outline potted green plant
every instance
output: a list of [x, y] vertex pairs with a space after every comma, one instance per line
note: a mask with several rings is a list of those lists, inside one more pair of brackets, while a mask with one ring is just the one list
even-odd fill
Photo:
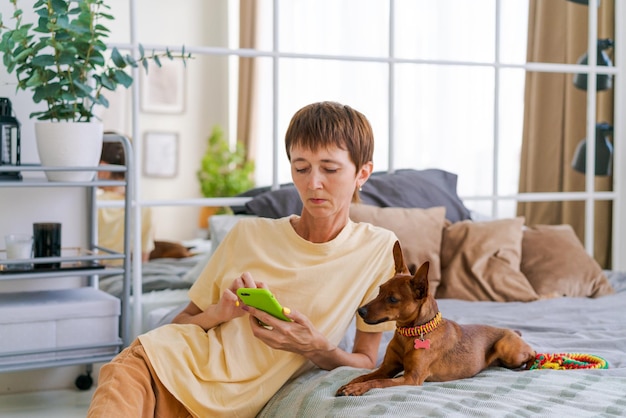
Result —
[[[197, 176], [203, 197], [231, 197], [248, 190], [254, 186], [254, 181], [252, 176], [254, 172], [254, 162], [246, 159], [246, 151], [244, 146], [241, 142], [237, 141], [233, 150], [224, 135], [222, 127], [215, 125], [208, 139], [206, 151], [202, 157], [200, 167], [197, 172]], [[200, 228], [208, 228], [208, 217], [213, 213], [226, 212], [227, 208], [207, 207], [201, 210], [199, 221]]]
[[[10, 0], [15, 11], [10, 19], [14, 23], [10, 28], [0, 14], [0, 50], [3, 55], [3, 62], [9, 73], [15, 73], [17, 80], [17, 90], [31, 91], [34, 103], [46, 103], [46, 109], [31, 113], [30, 117], [39, 120], [35, 125], [38, 152], [43, 166], [96, 166], [99, 160], [102, 142], [102, 125], [93, 114], [96, 106], [109, 107], [103, 90], [114, 90], [120, 85], [127, 89], [132, 83], [134, 78], [125, 71], [130, 67], [137, 67], [140, 63], [147, 72], [149, 60], [160, 66], [160, 58], [182, 58], [184, 64], [190, 56], [184, 50], [176, 57], [169, 51], [147, 55], [140, 45], [138, 59], [120, 53], [117, 48], [112, 48], [108, 57], [105, 41], [110, 32], [105, 23], [115, 18], [108, 13], [109, 7], [103, 0], [36, 0], [32, 8], [38, 22], [27, 22], [24, 17], [24, 10], [18, 6], [18, 0]], [[47, 175], [50, 180], [72, 180], [72, 175], [79, 174], [78, 181], [91, 179], [94, 173], [48, 171]], [[60, 158], [74, 158], [83, 153], [87, 160], [69, 161]], [[73, 137], [77, 138], [68, 144], [58, 145], [57, 140], [66, 141]], [[66, 128], [77, 134], [66, 134]]]

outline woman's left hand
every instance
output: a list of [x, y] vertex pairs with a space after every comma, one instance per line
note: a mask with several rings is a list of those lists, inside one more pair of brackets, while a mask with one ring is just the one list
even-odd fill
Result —
[[252, 307], [248, 307], [253, 334], [267, 345], [275, 349], [297, 353], [309, 358], [314, 353], [329, 352], [333, 351], [336, 347], [330, 344], [323, 334], [317, 331], [306, 316], [296, 311], [284, 312], [284, 314], [293, 321], [284, 321], [274, 317], [267, 313]]
[[371, 368], [375, 366], [377, 353], [382, 333], [368, 333], [357, 331], [353, 351], [349, 353], [330, 343], [326, 337], [315, 328], [306, 316], [296, 311], [284, 312], [291, 322], [280, 320], [263, 311], [250, 307], [245, 307], [249, 314], [252, 331], [256, 337], [272, 348], [300, 354], [324, 370], [331, 370], [340, 366], [348, 366], [362, 368]]

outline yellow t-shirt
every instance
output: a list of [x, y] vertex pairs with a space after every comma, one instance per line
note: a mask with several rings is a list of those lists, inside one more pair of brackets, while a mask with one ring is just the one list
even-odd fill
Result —
[[[98, 245], [100, 246], [120, 253], [124, 251], [124, 220], [125, 208], [98, 208]], [[146, 207], [141, 208], [142, 224], [141, 230], [142, 234], [142, 252], [147, 253], [151, 252], [154, 248], [154, 238], [152, 214], [151, 208]], [[107, 191], [101, 191], [96, 198], [99, 200], [120, 200], [124, 198], [118, 193]], [[110, 260], [106, 264], [122, 264], [122, 260]]]
[[[396, 238], [393, 232], [364, 223], [349, 222], [336, 238], [326, 243], [311, 243], [298, 236], [287, 218], [277, 219], [251, 218], [240, 220], [225, 238], [189, 292], [191, 300], [202, 310], [218, 301], [223, 291], [244, 271], [249, 271], [255, 280], [265, 282], [282, 305], [301, 312], [334, 344], [339, 344], [358, 308], [378, 294], [378, 286], [388, 280], [394, 272], [392, 249]], [[194, 416], [203, 417], [214, 416], [253, 417], [289, 378], [309, 363], [300, 355], [270, 348], [253, 336], [246, 314], [206, 332], [196, 325], [165, 325], [139, 337], [159, 378], [172, 394], [178, 398]], [[357, 319], [357, 327], [361, 330], [375, 332], [394, 329], [395, 324], [387, 323], [371, 326]]]

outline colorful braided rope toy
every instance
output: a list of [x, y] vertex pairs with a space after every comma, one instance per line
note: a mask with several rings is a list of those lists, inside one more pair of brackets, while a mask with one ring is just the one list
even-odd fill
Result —
[[554, 354], [544, 353], [538, 353], [534, 363], [530, 368], [530, 370], [541, 369], [553, 369], [557, 370], [576, 369], [608, 369], [608, 362], [604, 359], [600, 357], [587, 354], [573, 353], [558, 353]]

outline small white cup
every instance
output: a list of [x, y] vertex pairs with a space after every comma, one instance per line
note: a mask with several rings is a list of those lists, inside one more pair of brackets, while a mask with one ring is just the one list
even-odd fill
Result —
[[[5, 236], [7, 260], [15, 260], [32, 258], [33, 246], [33, 238], [30, 234], [24, 233], [13, 233]], [[12, 270], [27, 270], [33, 267], [32, 263], [21, 263], [19, 264], [7, 264], [7, 267]]]

